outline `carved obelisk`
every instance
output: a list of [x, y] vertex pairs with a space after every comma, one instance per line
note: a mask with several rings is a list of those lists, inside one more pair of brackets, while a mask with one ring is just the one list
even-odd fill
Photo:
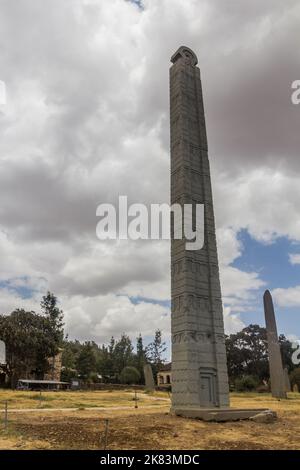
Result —
[[194, 213], [196, 204], [204, 204], [204, 247], [196, 251], [186, 251], [186, 240], [171, 239], [171, 286], [172, 308], [171, 322], [172, 338], [172, 411], [180, 415], [185, 410], [192, 410], [193, 416], [197, 417], [197, 410], [204, 410], [229, 406], [229, 395], [222, 305], [212, 195], [205, 120], [200, 74], [195, 53], [188, 48], [181, 46], [171, 58], [170, 79], [171, 160], [171, 203], [192, 204]]
[[286, 392], [284, 372], [283, 368], [282, 359], [278, 337], [277, 328], [274, 309], [272, 297], [268, 289], [264, 294], [264, 306], [267, 335], [268, 346], [269, 362], [270, 373], [271, 387], [272, 396], [278, 398], [287, 398]]

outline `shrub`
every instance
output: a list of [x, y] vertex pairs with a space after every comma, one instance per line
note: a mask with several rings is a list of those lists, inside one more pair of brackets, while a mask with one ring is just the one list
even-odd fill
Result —
[[165, 386], [159, 386], [155, 387], [156, 390], [166, 392], [170, 392], [168, 393], [172, 392], [172, 385], [170, 384], [165, 385], [167, 384], [163, 385]]
[[126, 384], [137, 384], [140, 380], [141, 376], [139, 371], [134, 367], [130, 366], [125, 366], [120, 375], [120, 379], [121, 383]]
[[270, 391], [270, 387], [267, 385], [262, 384], [260, 385], [256, 388], [256, 392], [259, 393], [269, 393]]
[[67, 382], [71, 382], [72, 379], [76, 379], [78, 375], [74, 369], [64, 368], [63, 368], [61, 372], [61, 378], [60, 376], [61, 381]]
[[300, 367], [298, 367], [291, 372], [290, 376], [291, 386], [297, 385], [298, 387], [299, 392], [300, 390]]
[[97, 373], [96, 372], [92, 372], [89, 376], [89, 381], [90, 379], [91, 383], [97, 383], [99, 382], [99, 378]]
[[235, 380], [235, 387], [236, 391], [241, 392], [245, 392], [254, 391], [257, 387], [259, 383], [258, 379], [255, 377], [250, 375], [246, 375], [242, 377]]

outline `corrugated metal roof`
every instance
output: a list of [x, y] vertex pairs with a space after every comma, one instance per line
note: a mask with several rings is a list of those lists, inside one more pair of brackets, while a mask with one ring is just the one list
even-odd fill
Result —
[[19, 379], [19, 382], [27, 383], [38, 384], [57, 384], [55, 385], [62, 384], [70, 384], [67, 382], [54, 381], [48, 380], [37, 380], [23, 379]]

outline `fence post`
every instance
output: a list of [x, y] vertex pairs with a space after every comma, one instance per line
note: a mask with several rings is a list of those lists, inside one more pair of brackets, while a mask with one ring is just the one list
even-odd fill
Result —
[[107, 419], [105, 419], [105, 423], [104, 440], [104, 450], [106, 450], [107, 446], [108, 436], [108, 432], [109, 420]]
[[135, 389], [135, 408], [138, 408], [137, 399], [137, 393]]
[[8, 425], [8, 401], [5, 401], [4, 416], [4, 427], [5, 431], [7, 431]]

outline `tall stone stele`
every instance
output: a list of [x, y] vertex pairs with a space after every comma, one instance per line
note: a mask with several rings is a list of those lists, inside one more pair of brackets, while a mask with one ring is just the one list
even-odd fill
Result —
[[151, 392], [155, 390], [155, 383], [152, 369], [151, 364], [145, 364], [143, 368], [144, 372], [145, 384], [145, 388], [147, 391], [151, 391]]
[[213, 206], [205, 120], [200, 74], [195, 53], [191, 49], [181, 46], [171, 58], [170, 79], [171, 160], [171, 203], [192, 204], [194, 214], [196, 204], [204, 204], [204, 247], [196, 251], [186, 251], [186, 240], [176, 240], [172, 238], [171, 247], [172, 347], [172, 411], [178, 414], [185, 410], [191, 410], [196, 418], [198, 410], [208, 409], [214, 409], [229, 406], [229, 394], [222, 306]]
[[282, 359], [278, 337], [274, 308], [271, 294], [268, 289], [264, 294], [264, 306], [266, 326], [267, 332], [267, 336], [269, 359], [270, 374], [271, 384], [271, 388], [272, 396], [278, 398], [287, 398], [284, 371], [282, 361]]

